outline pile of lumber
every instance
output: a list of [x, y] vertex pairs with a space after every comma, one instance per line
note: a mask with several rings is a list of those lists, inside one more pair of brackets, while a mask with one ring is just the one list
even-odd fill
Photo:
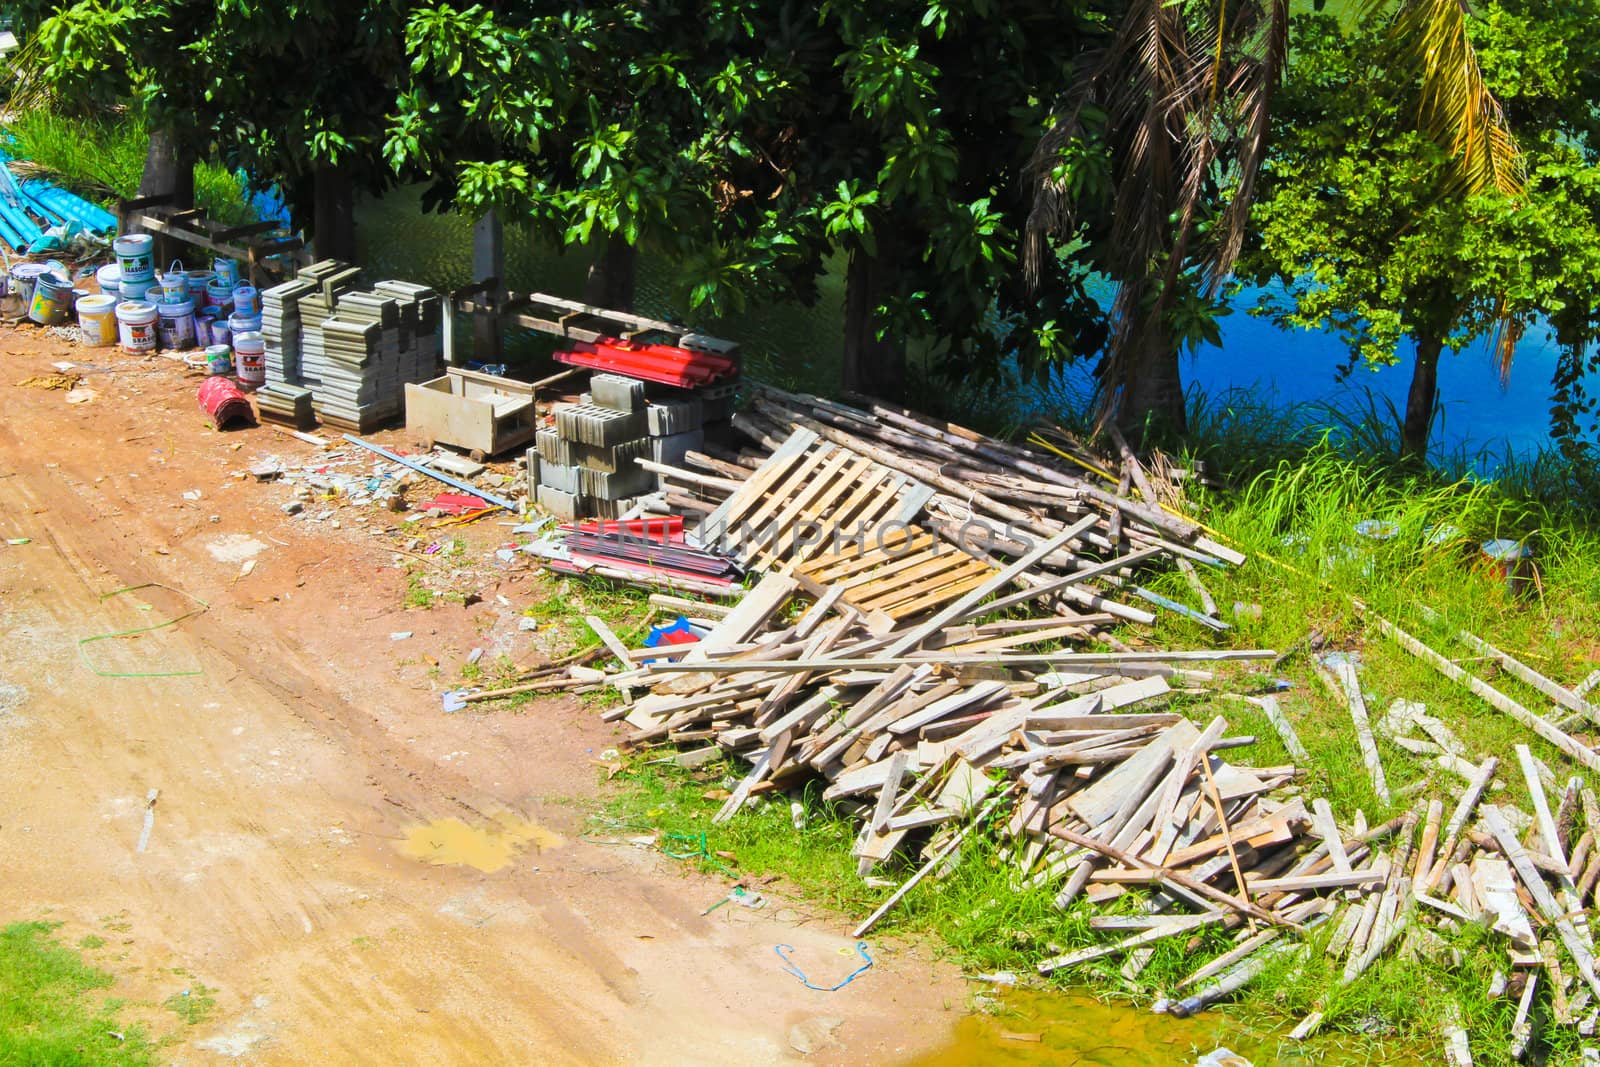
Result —
[[[1060, 908], [1133, 899], [1089, 918], [1086, 940], [1037, 963], [1042, 975], [1116, 960], [1134, 983], [1158, 944], [1178, 937], [1197, 953], [1206, 929], [1231, 935], [1231, 946], [1164, 991], [1157, 1008], [1185, 1016], [1237, 990], [1285, 956], [1324, 951], [1343, 961], [1342, 985], [1393, 953], [1449, 953], [1438, 931], [1478, 923], [1506, 939], [1506, 973], [1495, 994], [1517, 998], [1518, 1039], [1526, 1048], [1534, 999], [1544, 990], [1556, 1021], [1592, 1035], [1600, 1002], [1593, 941], [1584, 913], [1600, 881], [1600, 815], [1593, 793], [1574, 778], [1548, 803], [1555, 778], [1524, 746], [1516, 750], [1535, 813], [1484, 801], [1499, 765], [1493, 757], [1475, 763], [1450, 729], [1421, 706], [1398, 700], [1380, 717], [1369, 714], [1354, 659], [1330, 657], [1316, 665], [1318, 676], [1349, 709], [1376, 796], [1394, 803], [1373, 737], [1380, 735], [1466, 780], [1454, 805], [1431, 800], [1379, 825], [1301, 793], [1309, 756], [1272, 695], [1234, 695], [1226, 664], [1276, 659], [1273, 650], [1129, 648], [1108, 627], [1170, 611], [1207, 630], [1226, 629], [1200, 573], [1244, 561], [1174, 510], [1171, 479], [1154, 479], [1117, 440], [1123, 483], [1113, 490], [1062, 465], [1115, 470], [1115, 461], [1023, 449], [883, 403], [856, 407], [765, 389], [734, 422], [753, 442], [744, 451], [688, 451], [682, 465], [656, 464], [671, 510], [699, 521], [691, 540], [749, 570], [754, 584], [732, 605], [656, 594], [653, 605], [688, 617], [705, 637], [693, 644], [632, 649], [592, 618], [618, 669], [583, 668], [580, 681], [613, 686], [627, 701], [603, 714], [630, 725], [629, 747], [674, 744], [685, 767], [733, 756], [745, 768], [714, 819], [722, 823], [771, 798], [796, 803], [808, 787], [857, 821], [852, 853], [863, 880], [897, 888], [854, 932], [861, 937], [918, 885], [959, 865], [973, 832], [990, 834], [1020, 888], [1048, 888]], [[1223, 701], [1240, 698], [1259, 710], [1293, 763], [1256, 766], [1247, 757], [1255, 737], [1230, 734]], [[1183, 603], [1144, 588], [1142, 575], [1159, 566], [1183, 570], [1195, 602]], [[1443, 1033], [1452, 1063], [1471, 1063], [1467, 1033], [1453, 1017]], [[1295, 1032], [1307, 1036], [1322, 1023], [1314, 1011]]]

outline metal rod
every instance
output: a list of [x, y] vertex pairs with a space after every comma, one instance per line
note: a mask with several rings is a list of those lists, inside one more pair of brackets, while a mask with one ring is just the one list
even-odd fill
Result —
[[518, 513], [520, 509], [518, 505], [504, 498], [498, 497], [482, 490], [469, 483], [431, 469], [421, 464], [398, 455], [380, 446], [371, 443], [351, 434], [344, 434], [343, 439], [375, 453], [387, 459], [503, 508], [513, 513]]

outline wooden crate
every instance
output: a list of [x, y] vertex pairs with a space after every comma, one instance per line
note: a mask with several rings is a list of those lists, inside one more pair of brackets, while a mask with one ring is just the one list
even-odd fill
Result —
[[405, 388], [406, 427], [431, 441], [491, 456], [531, 442], [538, 429], [534, 385], [452, 366], [443, 376], [421, 383], [408, 383]]

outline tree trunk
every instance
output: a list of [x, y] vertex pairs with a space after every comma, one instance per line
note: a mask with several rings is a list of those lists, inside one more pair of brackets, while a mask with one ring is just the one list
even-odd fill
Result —
[[180, 141], [171, 129], [157, 126], [150, 131], [149, 145], [137, 197], [170, 195], [174, 206], [182, 211], [194, 207], [194, 178], [195, 154], [192, 148]]
[[320, 259], [336, 259], [352, 263], [357, 257], [354, 215], [354, 188], [347, 175], [335, 167], [323, 165], [316, 168], [314, 176], [314, 202], [312, 226], [314, 254]]
[[1426, 459], [1428, 441], [1437, 397], [1437, 369], [1442, 347], [1442, 336], [1418, 336], [1416, 340], [1416, 361], [1408, 394], [1402, 431], [1402, 458], [1421, 462]]
[[1150, 433], [1180, 435], [1186, 432], [1186, 406], [1177, 344], [1163, 323], [1158, 321], [1145, 324], [1129, 345], [1120, 373], [1120, 382], [1107, 383], [1112, 387], [1121, 386], [1122, 396], [1117, 411], [1117, 425], [1133, 441], [1141, 443]]
[[616, 311], [634, 311], [637, 265], [637, 248], [619, 236], [613, 235], [606, 239], [604, 245], [592, 261], [586, 279], [582, 300], [589, 305]]
[[859, 250], [852, 252], [848, 265], [842, 376], [844, 389], [890, 400], [900, 400], [904, 394], [906, 371], [906, 353], [902, 338], [888, 336], [878, 338], [880, 325], [874, 312], [886, 293], [891, 291], [895, 275], [894, 265], [880, 244], [878, 256]]

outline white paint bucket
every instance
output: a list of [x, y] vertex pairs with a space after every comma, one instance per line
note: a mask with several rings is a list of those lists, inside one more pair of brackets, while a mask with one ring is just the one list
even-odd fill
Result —
[[231, 344], [232, 332], [228, 321], [221, 316], [210, 319], [210, 335], [212, 344]]
[[119, 295], [123, 301], [145, 301], [155, 287], [154, 279], [150, 278], [139, 280], [131, 280], [124, 277], [119, 285]]
[[218, 257], [212, 261], [212, 268], [215, 273], [217, 283], [224, 285], [231, 290], [241, 284], [238, 260]]
[[45, 326], [57, 325], [65, 321], [72, 306], [73, 290], [70, 282], [55, 274], [46, 273], [38, 276], [35, 281], [33, 296], [29, 302], [28, 317], [34, 322]]
[[120, 296], [121, 271], [119, 266], [115, 264], [109, 264], [99, 268], [96, 272], [96, 279], [100, 289], [103, 294], [114, 297]]
[[224, 314], [231, 313], [234, 287], [219, 279], [206, 285], [206, 296], [208, 306], [217, 309]]
[[154, 279], [153, 256], [153, 237], [145, 234], [120, 235], [113, 242], [113, 249], [117, 257], [122, 279], [137, 281]]
[[262, 385], [266, 382], [265, 361], [265, 344], [263, 335], [258, 332], [235, 333], [233, 340], [233, 349], [237, 366], [237, 375], [241, 384]]
[[26, 314], [32, 299], [37, 280], [51, 269], [47, 264], [30, 262], [17, 263], [10, 269], [11, 287], [21, 298], [21, 313]]
[[77, 300], [76, 309], [82, 342], [87, 347], [102, 347], [114, 344], [117, 339], [117, 329], [115, 313], [117, 298], [110, 295], [101, 294], [84, 296]]
[[261, 331], [262, 320], [260, 314], [248, 315], [236, 312], [228, 318], [230, 328], [235, 337], [241, 334]]
[[196, 303], [197, 311], [210, 306], [210, 300], [208, 286], [215, 281], [215, 273], [209, 270], [187, 270], [188, 288], [190, 296]]
[[229, 345], [223, 344], [213, 344], [206, 347], [206, 355], [207, 367], [209, 374], [214, 376], [231, 374], [233, 365], [232, 351]]
[[178, 304], [188, 301], [190, 282], [188, 274], [183, 270], [181, 261], [174, 261], [167, 271], [160, 274], [158, 278], [161, 290], [161, 303]]
[[155, 305], [144, 301], [124, 301], [116, 306], [116, 316], [119, 326], [121, 349], [132, 356], [153, 353], [157, 346], [157, 324], [158, 314]]
[[171, 351], [184, 351], [196, 347], [196, 333], [192, 302], [186, 301], [180, 303], [163, 303], [158, 305], [158, 337], [162, 348]]
[[259, 316], [261, 312], [259, 292], [254, 286], [239, 286], [234, 289], [233, 296], [235, 313], [250, 316]]

